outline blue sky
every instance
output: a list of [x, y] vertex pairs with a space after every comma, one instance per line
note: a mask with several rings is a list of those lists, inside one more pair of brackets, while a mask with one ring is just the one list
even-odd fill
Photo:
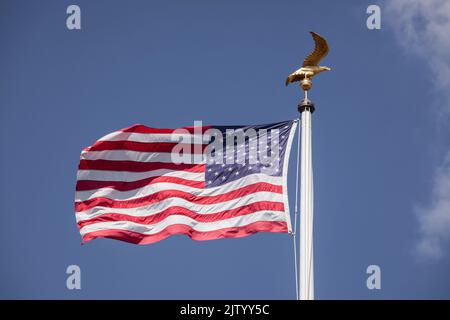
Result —
[[[81, 149], [107, 133], [136, 123], [171, 128], [193, 124], [194, 119], [217, 125], [267, 123], [297, 118], [296, 105], [302, 94], [297, 88], [284, 86], [284, 78], [296, 68], [313, 46], [308, 31], [313, 30], [327, 37], [331, 50], [323, 63], [333, 70], [316, 77], [310, 96], [317, 105], [313, 118], [313, 149], [315, 184], [315, 290], [318, 299], [450, 298], [449, 214], [450, 166], [445, 160], [450, 139], [448, 128], [450, 73], [447, 33], [449, 22], [442, 0], [404, 2], [400, 0], [382, 3], [382, 30], [366, 29], [366, 6], [377, 2], [355, 1], [94, 1], [0, 1], [0, 144], [2, 149], [0, 195], [2, 224], [0, 228], [0, 298], [32, 298], [243, 299], [295, 299], [292, 241], [288, 235], [264, 233], [245, 238], [200, 242], [178, 235], [153, 245], [139, 246], [101, 238], [82, 246], [73, 211], [76, 172]], [[82, 30], [70, 31], [66, 28], [66, 7], [72, 3], [81, 6]], [[366, 289], [366, 267], [374, 263], [382, 267], [381, 291]], [[82, 290], [66, 289], [66, 267], [72, 264], [81, 266]], [[289, 183], [293, 202], [294, 173], [291, 169]]]

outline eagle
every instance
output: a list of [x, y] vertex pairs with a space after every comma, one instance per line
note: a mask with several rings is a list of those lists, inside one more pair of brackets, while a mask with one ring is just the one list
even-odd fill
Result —
[[291, 83], [295, 82], [300, 81], [306, 78], [311, 78], [317, 74], [326, 71], [330, 71], [331, 68], [324, 66], [318, 66], [319, 62], [328, 54], [329, 50], [328, 45], [326, 41], [323, 37], [316, 33], [311, 31], [312, 38], [315, 42], [315, 49], [308, 55], [304, 61], [302, 67], [290, 74], [287, 78], [285, 84], [286, 86]]

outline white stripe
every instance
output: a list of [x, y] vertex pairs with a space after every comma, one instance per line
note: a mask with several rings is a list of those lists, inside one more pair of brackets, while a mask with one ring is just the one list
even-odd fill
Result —
[[145, 225], [127, 221], [103, 222], [87, 225], [80, 229], [80, 232], [82, 236], [88, 233], [103, 230], [109, 230], [113, 229], [118, 230], [125, 230], [139, 233], [147, 235], [151, 235], [160, 232], [171, 225], [178, 224], [186, 225], [197, 231], [205, 232], [217, 230], [225, 228], [245, 226], [252, 223], [262, 221], [276, 221], [285, 222], [285, 214], [283, 213], [270, 211], [261, 211], [250, 214], [231, 218], [213, 222], [199, 222], [189, 217], [178, 215], [172, 215], [166, 218], [162, 221], [151, 225]]
[[214, 196], [232, 191], [255, 183], [264, 182], [281, 186], [282, 184], [282, 178], [275, 176], [268, 176], [264, 174], [254, 174], [229, 182], [220, 186], [208, 188], [197, 188], [175, 183], [161, 182], [145, 186], [137, 189], [126, 191], [120, 191], [110, 188], [103, 188], [76, 192], [76, 197], [75, 201], [83, 201], [99, 197], [104, 197], [116, 200], [128, 200], [151, 195], [153, 193], [165, 190], [177, 190], [187, 192], [194, 195], [209, 196]]
[[77, 180], [109, 181], [116, 181], [131, 182], [140, 180], [152, 177], [160, 176], [164, 176], [177, 177], [189, 180], [200, 181], [204, 181], [204, 172], [192, 172], [168, 169], [158, 169], [156, 170], [141, 172], [113, 171], [103, 170], [78, 170], [77, 175]]
[[132, 216], [140, 217], [153, 215], [165, 210], [170, 207], [176, 206], [185, 208], [199, 214], [209, 214], [228, 210], [261, 201], [270, 201], [283, 203], [283, 195], [276, 193], [263, 191], [265, 192], [257, 192], [238, 198], [219, 203], [209, 204], [195, 204], [187, 200], [175, 197], [166, 199], [152, 204], [134, 208], [111, 208], [98, 206], [76, 213], [77, 222], [91, 219], [100, 215], [110, 213], [126, 214]]
[[83, 150], [80, 157], [83, 160], [101, 160], [124, 161], [151, 162], [174, 163], [195, 164], [199, 164], [203, 162], [203, 154], [183, 154], [183, 157], [177, 156], [176, 153], [166, 152], [143, 152], [127, 150], [115, 150], [93, 151], [89, 151]]
[[149, 143], [158, 143], [160, 142], [177, 143], [181, 142], [186, 143], [202, 142], [202, 138], [204, 143], [208, 143], [210, 139], [210, 135], [194, 134], [168, 133], [159, 134], [147, 133], [142, 133], [122, 132], [118, 131], [106, 135], [97, 141], [129, 141]]
[[287, 219], [288, 231], [290, 233], [292, 233], [292, 226], [290, 216], [290, 212], [288, 194], [288, 189], [287, 185], [288, 173], [289, 158], [290, 156], [293, 138], [295, 134], [295, 131], [297, 127], [297, 122], [295, 119], [290, 130], [286, 148], [283, 166], [283, 190], [284, 206]]

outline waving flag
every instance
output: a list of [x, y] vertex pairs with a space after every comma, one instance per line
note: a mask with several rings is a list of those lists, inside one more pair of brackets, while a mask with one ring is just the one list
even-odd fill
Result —
[[244, 237], [257, 232], [291, 232], [287, 194], [287, 174], [288, 160], [293, 134], [297, 124], [295, 120], [266, 125], [244, 126], [206, 126], [198, 125], [177, 129], [159, 129], [136, 125], [109, 134], [82, 151], [77, 176], [75, 204], [76, 220], [83, 242], [98, 238], [110, 238], [138, 244], [154, 243], [174, 234], [184, 234], [195, 240]]

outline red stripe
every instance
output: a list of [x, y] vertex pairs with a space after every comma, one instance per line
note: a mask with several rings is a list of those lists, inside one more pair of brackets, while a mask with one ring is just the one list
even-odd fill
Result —
[[205, 164], [176, 164], [172, 163], [152, 162], [121, 161], [105, 160], [86, 160], [82, 159], [84, 160], [80, 160], [79, 167], [80, 170], [103, 170], [116, 171], [139, 172], [144, 172], [161, 169], [179, 170], [183, 170], [191, 172], [204, 172], [205, 168]]
[[140, 180], [128, 182], [120, 181], [108, 181], [86, 180], [81, 180], [77, 181], [76, 188], [77, 191], [82, 191], [98, 189], [103, 188], [109, 188], [114, 189], [120, 191], [127, 191], [136, 189], [144, 187], [152, 184], [164, 182], [170, 183], [174, 183], [192, 187], [202, 189], [205, 185], [204, 181], [197, 181], [189, 180], [181, 178], [168, 176], [155, 176]]
[[211, 204], [218, 203], [242, 197], [256, 192], [263, 191], [278, 193], [282, 193], [282, 187], [264, 182], [263, 182], [253, 184], [218, 195], [212, 196], [202, 196], [194, 195], [190, 193], [177, 190], [167, 190], [161, 191], [139, 198], [128, 200], [115, 200], [104, 197], [95, 198], [80, 202], [75, 202], [75, 211], [78, 212], [83, 211], [98, 206], [113, 208], [133, 208], [148, 205], [165, 200], [166, 199], [175, 197], [183, 199], [195, 204]]
[[168, 208], [156, 214], [145, 216], [141, 216], [139, 217], [116, 213], [107, 213], [91, 219], [78, 222], [79, 229], [87, 225], [103, 222], [126, 221], [147, 225], [155, 224], [160, 222], [168, 217], [172, 215], [181, 215], [186, 216], [200, 222], [212, 222], [232, 218], [237, 216], [241, 216], [264, 210], [271, 211], [277, 211], [284, 212], [284, 204], [280, 202], [261, 201], [240, 207], [209, 214], [199, 214], [186, 208], [176, 206]]
[[193, 240], [210, 240], [224, 238], [238, 238], [248, 236], [258, 232], [267, 232], [286, 233], [288, 230], [286, 222], [276, 222], [260, 221], [245, 226], [225, 228], [223, 229], [205, 232], [197, 231], [186, 225], [178, 224], [169, 226], [163, 230], [153, 235], [147, 235], [130, 231], [113, 229], [97, 231], [85, 234], [83, 237], [83, 242], [85, 243], [96, 238], [109, 238], [141, 245], [154, 243], [162, 240], [172, 235], [179, 234], [183, 234], [189, 237]]
[[191, 154], [203, 152], [207, 145], [205, 144], [183, 144], [163, 142], [155, 143], [150, 143], [131, 141], [98, 141], [91, 146], [84, 149], [84, 151], [94, 151], [117, 150], [127, 150], [145, 152], [172, 152], [173, 148], [177, 146], [184, 151]]
[[203, 133], [207, 130], [211, 128], [211, 126], [194, 127], [194, 126], [183, 127], [178, 129], [153, 128], [138, 124], [130, 126], [130, 127], [119, 130], [119, 131], [124, 132], [141, 133], [148, 134], [175, 133], [183, 133], [178, 131], [182, 130], [185, 130], [190, 133]]

